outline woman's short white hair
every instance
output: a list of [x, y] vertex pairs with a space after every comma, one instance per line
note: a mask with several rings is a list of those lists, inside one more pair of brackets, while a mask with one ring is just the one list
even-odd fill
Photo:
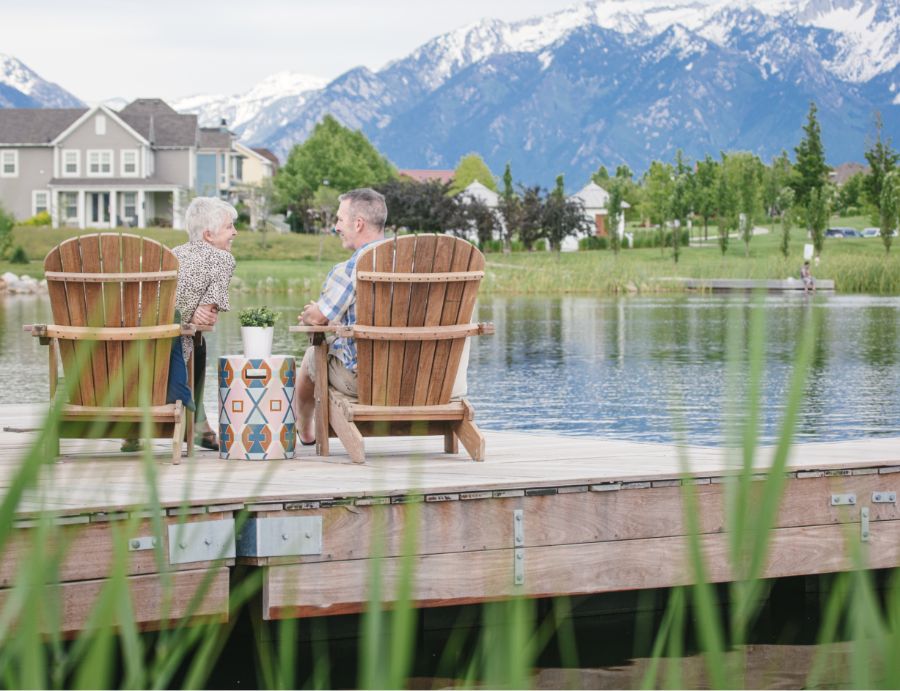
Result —
[[190, 203], [185, 213], [185, 225], [190, 241], [202, 241], [204, 231], [208, 230], [217, 235], [229, 222], [237, 218], [237, 212], [232, 205], [216, 197], [196, 197]]

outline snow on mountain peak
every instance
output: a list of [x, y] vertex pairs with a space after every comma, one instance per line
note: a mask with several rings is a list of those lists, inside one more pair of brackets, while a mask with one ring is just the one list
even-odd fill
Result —
[[55, 84], [45, 80], [15, 57], [0, 53], [0, 84], [9, 87], [18, 92], [29, 102], [28, 107], [55, 107], [59, 108], [74, 107], [80, 107], [84, 104], [71, 94]]
[[37, 74], [17, 59], [11, 56], [0, 53], [0, 82], [1, 82], [27, 95], [31, 95], [38, 83], [42, 80]]

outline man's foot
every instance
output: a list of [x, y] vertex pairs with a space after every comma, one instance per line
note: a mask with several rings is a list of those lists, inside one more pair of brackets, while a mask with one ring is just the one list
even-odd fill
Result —
[[129, 453], [138, 452], [144, 450], [139, 439], [125, 439], [122, 443], [120, 448], [121, 452], [125, 453]]
[[219, 451], [219, 444], [213, 431], [209, 430], [195, 436], [194, 443], [204, 449], [215, 451]]

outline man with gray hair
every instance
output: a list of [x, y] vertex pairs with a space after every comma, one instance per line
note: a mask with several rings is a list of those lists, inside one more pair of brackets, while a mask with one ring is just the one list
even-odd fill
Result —
[[[317, 325], [336, 323], [348, 326], [356, 323], [356, 263], [363, 249], [384, 239], [384, 227], [388, 216], [384, 196], [369, 187], [353, 190], [341, 195], [334, 230], [340, 237], [344, 248], [354, 252], [349, 259], [334, 266], [324, 281], [319, 299], [308, 303], [298, 317], [300, 324]], [[355, 339], [337, 337], [329, 342], [328, 367], [328, 382], [342, 393], [352, 396], [357, 395], [357, 353]], [[309, 348], [302, 361], [298, 380], [298, 434], [302, 445], [315, 445], [313, 420], [315, 407], [314, 382], [317, 375], [314, 368], [313, 348]]]

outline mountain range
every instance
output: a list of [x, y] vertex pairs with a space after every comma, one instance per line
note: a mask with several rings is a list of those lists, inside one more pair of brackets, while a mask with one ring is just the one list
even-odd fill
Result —
[[767, 159], [798, 144], [810, 101], [816, 102], [829, 163], [862, 159], [877, 110], [882, 116], [886, 135], [900, 140], [900, 0], [600, 0], [516, 23], [487, 19], [435, 38], [377, 71], [358, 66], [326, 84], [302, 74], [280, 73], [238, 96], [196, 96], [172, 101], [177, 109], [198, 113], [203, 124], [218, 124], [222, 118], [250, 145], [271, 147], [282, 159], [328, 112], [349, 127], [360, 129], [400, 168], [451, 168], [470, 150], [480, 153], [496, 174], [510, 161], [515, 179], [549, 185], [558, 173], [565, 173], [569, 187], [581, 184], [601, 163], [611, 170], [623, 162], [639, 173], [654, 159], [671, 160], [679, 147], [691, 158], [732, 150], [749, 150]]

